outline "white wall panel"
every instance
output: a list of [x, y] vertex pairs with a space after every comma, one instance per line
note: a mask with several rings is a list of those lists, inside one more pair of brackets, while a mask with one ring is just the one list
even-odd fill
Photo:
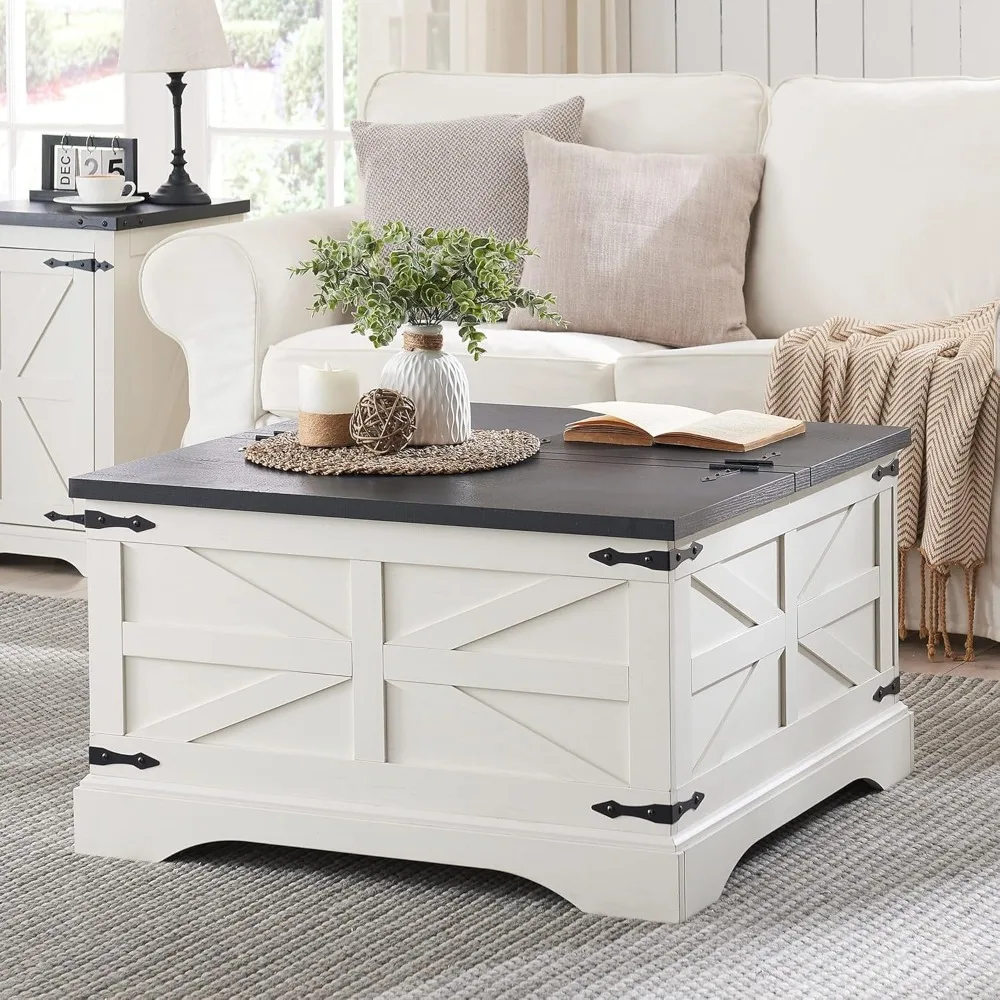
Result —
[[631, 61], [633, 72], [674, 72], [676, 68], [676, 40], [675, 31], [676, 9], [675, 0], [631, 0]]
[[1000, 0], [631, 0], [632, 70], [666, 72], [676, 69], [686, 72], [725, 70], [750, 73], [775, 85], [790, 76], [817, 73], [827, 76], [889, 78], [916, 76], [1000, 76]]
[[677, 72], [706, 72], [719, 71], [721, 67], [722, 32], [721, 0], [676, 0]]
[[816, 50], [817, 54], [817, 71], [820, 75], [854, 78], [863, 77], [865, 72], [864, 57], [864, 0], [817, 0], [816, 14], [817, 22]]
[[722, 65], [724, 70], [747, 73], [764, 80], [769, 77], [768, 0], [722, 0]]
[[961, 0], [961, 50], [962, 74], [972, 76], [1000, 76], [1000, 2], [996, 0]]
[[911, 0], [865, 0], [865, 76], [877, 78], [891, 78], [912, 76], [912, 9]]
[[912, 17], [913, 75], [918, 76], [952, 76], [961, 74], [961, 0], [912, 0]]
[[770, 50], [770, 81], [774, 86], [790, 76], [816, 74], [816, 0], [770, 0], [769, 32]]

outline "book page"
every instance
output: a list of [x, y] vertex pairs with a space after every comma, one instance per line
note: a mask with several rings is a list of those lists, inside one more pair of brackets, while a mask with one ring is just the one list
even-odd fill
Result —
[[678, 429], [687, 433], [721, 441], [739, 444], [749, 444], [776, 433], [781, 433], [800, 425], [800, 421], [752, 411], [740, 410], [730, 410], [714, 415], [710, 415]]
[[582, 404], [579, 408], [593, 411], [610, 416], [634, 425], [654, 437], [680, 430], [688, 430], [691, 425], [703, 419], [715, 419], [710, 412], [687, 407], [664, 404], [656, 404], [621, 401]]

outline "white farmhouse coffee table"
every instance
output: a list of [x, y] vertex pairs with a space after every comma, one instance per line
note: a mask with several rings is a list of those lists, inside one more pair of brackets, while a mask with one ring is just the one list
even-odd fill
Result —
[[91, 771], [75, 792], [76, 847], [79, 852], [156, 861], [204, 841], [243, 840], [498, 869], [542, 883], [588, 912], [665, 921], [681, 921], [718, 899], [736, 862], [754, 842], [857, 778], [888, 788], [912, 767], [912, 716], [900, 701], [895, 628], [894, 459], [909, 432], [888, 428], [811, 424], [806, 435], [739, 458], [685, 449], [632, 449], [562, 443], [560, 430], [580, 411], [480, 405], [477, 426], [525, 428], [547, 438], [540, 456], [516, 468], [460, 477], [328, 478], [280, 473], [247, 465], [239, 450], [253, 434], [215, 441], [74, 479], [70, 491], [86, 520], [90, 574]]

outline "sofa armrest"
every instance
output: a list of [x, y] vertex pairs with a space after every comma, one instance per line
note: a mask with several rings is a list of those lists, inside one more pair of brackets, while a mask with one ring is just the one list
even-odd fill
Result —
[[269, 347], [299, 332], [345, 320], [337, 314], [312, 315], [310, 311], [316, 284], [310, 277], [291, 277], [288, 268], [311, 255], [308, 240], [324, 236], [343, 237], [362, 213], [360, 206], [353, 205], [191, 230], [166, 239], [151, 250], [140, 269], [140, 288], [143, 305], [153, 325], [181, 345], [188, 365], [190, 417], [183, 439], [186, 445], [252, 428], [263, 414], [259, 386], [262, 361]]
[[717, 412], [729, 409], [762, 410], [771, 356], [776, 340], [748, 340], [626, 356], [617, 361], [615, 369], [616, 399], [637, 402], [669, 403]]

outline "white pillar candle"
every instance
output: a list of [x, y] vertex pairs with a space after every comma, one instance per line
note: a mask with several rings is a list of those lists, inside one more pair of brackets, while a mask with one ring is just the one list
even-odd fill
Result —
[[321, 414], [340, 414], [353, 412], [360, 397], [359, 379], [357, 373], [351, 370], [333, 369], [328, 364], [321, 368], [304, 365], [299, 365], [299, 412]]

